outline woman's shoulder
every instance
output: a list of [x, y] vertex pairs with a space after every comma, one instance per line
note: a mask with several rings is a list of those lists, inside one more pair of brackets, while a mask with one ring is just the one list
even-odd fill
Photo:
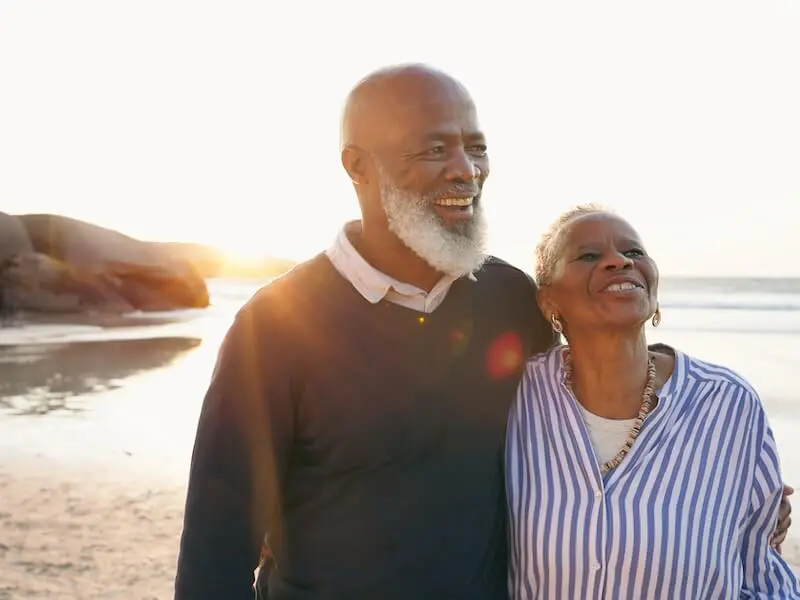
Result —
[[[560, 384], [563, 380], [564, 375], [563, 366], [563, 353], [565, 346], [559, 345], [543, 353], [533, 356], [527, 360], [521, 380], [517, 389], [517, 396], [515, 404], [516, 409], [512, 411], [512, 415], [518, 410], [539, 403], [549, 403], [559, 396]], [[535, 414], [541, 414], [537, 410]]]
[[[696, 393], [701, 393], [705, 390], [713, 390], [720, 399], [728, 399], [740, 402], [749, 402], [757, 406], [761, 406], [760, 398], [755, 388], [747, 378], [731, 367], [682, 352], [676, 349], [671, 349], [675, 357], [674, 375], [680, 387], [684, 388], [688, 391], [696, 390]], [[662, 345], [650, 346], [654, 352], [664, 351], [668, 348]]]
[[556, 378], [559, 374], [563, 372], [563, 353], [567, 346], [559, 344], [542, 353], [535, 355], [528, 359], [525, 368], [524, 377], [529, 378], [533, 377], [538, 378], [545, 377]]

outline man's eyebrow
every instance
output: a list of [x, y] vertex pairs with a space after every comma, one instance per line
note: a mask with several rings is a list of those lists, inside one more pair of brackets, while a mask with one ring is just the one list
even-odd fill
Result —
[[461, 138], [469, 142], [481, 141], [485, 141], [485, 136], [483, 132], [478, 131], [465, 133], [457, 131], [449, 131], [442, 130], [434, 132], [430, 132], [421, 137], [424, 142], [445, 141], [455, 140]]

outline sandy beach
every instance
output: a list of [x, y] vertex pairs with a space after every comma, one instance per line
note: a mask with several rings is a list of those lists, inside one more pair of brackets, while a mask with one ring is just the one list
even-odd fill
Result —
[[0, 600], [24, 600], [40, 598], [158, 600], [170, 598], [181, 522], [184, 487], [163, 482], [130, 479], [122, 482], [116, 473], [106, 472], [101, 468], [73, 469], [56, 460], [39, 456], [12, 456], [4, 452], [0, 458], [0, 571]]
[[[0, 600], [30, 600], [40, 598], [154, 600], [171, 599], [188, 467], [197, 415], [221, 338], [236, 308], [254, 290], [254, 285], [216, 290], [218, 305], [204, 313], [180, 318], [149, 317], [147, 326], [133, 320], [111, 327], [90, 322], [65, 324], [38, 322], [22, 328], [0, 329]], [[795, 311], [769, 320], [717, 312], [675, 309], [667, 315], [681, 326], [666, 325], [656, 337], [700, 356], [710, 356], [744, 373], [760, 391], [778, 442], [786, 481], [800, 489], [800, 458], [796, 440], [800, 417], [793, 377], [800, 365], [795, 349], [800, 335], [800, 312]], [[800, 526], [795, 523], [783, 553], [800, 574]], [[800, 495], [794, 496], [795, 514], [800, 513]], [[758, 329], [742, 331], [742, 323]]]
[[[91, 469], [69, 469], [58, 461], [42, 457], [13, 457], [3, 453], [0, 463], [0, 498], [4, 499], [0, 513], [0, 600], [23, 600], [43, 598], [129, 600], [163, 600], [171, 597], [175, 562], [181, 525], [184, 486], [133, 477], [123, 482], [117, 473], [103, 471], [102, 466]], [[784, 550], [800, 573], [800, 542], [795, 534]]]

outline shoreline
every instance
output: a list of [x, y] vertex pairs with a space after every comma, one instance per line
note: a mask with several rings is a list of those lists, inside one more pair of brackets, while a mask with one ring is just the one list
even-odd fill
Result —
[[37, 314], [20, 317], [0, 327], [0, 350], [11, 351], [18, 347], [47, 346], [59, 344], [66, 345], [90, 342], [145, 339], [157, 337], [174, 337], [200, 339], [204, 337], [201, 322], [207, 314], [203, 308], [156, 313], [102, 314], [75, 313], [71, 314]]
[[17, 330], [41, 325], [84, 326], [100, 327], [107, 329], [134, 326], [160, 325], [183, 321], [186, 314], [201, 315], [206, 309], [179, 309], [175, 310], [157, 312], [101, 313], [76, 312], [72, 313], [34, 313], [30, 312], [19, 314], [7, 320], [0, 328], [0, 332]]

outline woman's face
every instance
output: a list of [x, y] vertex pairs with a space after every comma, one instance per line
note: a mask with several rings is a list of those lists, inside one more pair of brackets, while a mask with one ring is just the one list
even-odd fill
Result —
[[569, 224], [565, 233], [559, 258], [551, 284], [540, 287], [539, 296], [540, 307], [548, 318], [554, 313], [562, 322], [567, 335], [586, 329], [619, 331], [641, 327], [654, 313], [657, 307], [658, 273], [656, 264], [646, 253], [638, 234], [626, 221], [607, 213], [592, 213], [578, 218]]

